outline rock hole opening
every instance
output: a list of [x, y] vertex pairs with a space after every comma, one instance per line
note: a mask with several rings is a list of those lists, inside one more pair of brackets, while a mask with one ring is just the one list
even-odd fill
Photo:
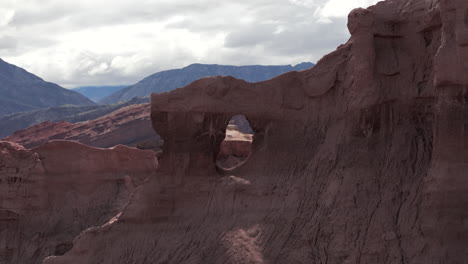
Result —
[[216, 160], [216, 165], [223, 169], [231, 169], [236, 167], [243, 163], [247, 160], [251, 153], [252, 149], [252, 144], [254, 132], [249, 123], [247, 119], [244, 115], [234, 115], [230, 120], [226, 128], [225, 137], [221, 144], [219, 153]]

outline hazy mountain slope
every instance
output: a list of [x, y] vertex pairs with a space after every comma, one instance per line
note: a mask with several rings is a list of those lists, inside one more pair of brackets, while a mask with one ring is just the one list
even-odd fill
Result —
[[79, 87], [71, 90], [78, 92], [83, 95], [96, 102], [128, 86], [129, 85], [122, 85], [118, 86], [91, 86]]
[[149, 103], [149, 98], [135, 98], [131, 100], [117, 104], [109, 105], [77, 106], [64, 106], [41, 109], [28, 112], [11, 114], [0, 118], [0, 138], [7, 136], [18, 130], [26, 128], [45, 121], [66, 121], [72, 123], [81, 122], [95, 119], [101, 117], [128, 105], [145, 103]]
[[198, 64], [193, 64], [183, 68], [159, 72], [147, 77], [136, 84], [123, 89], [101, 100], [100, 103], [112, 103], [127, 100], [139, 96], [146, 96], [152, 93], [157, 93], [169, 91], [186, 85], [198, 79], [209, 76], [232, 76], [250, 82], [257, 82], [267, 80], [289, 71], [298, 71], [310, 68], [315, 64], [309, 63], [302, 63], [295, 66], [288, 65], [270, 66], [257, 65], [243, 66], [216, 65]]
[[82, 95], [76, 92], [65, 89], [54, 83], [47, 82], [23, 69], [8, 63], [0, 59], [0, 116], [17, 112], [28, 111], [35, 109], [57, 106], [68, 104], [79, 105], [94, 105], [94, 102]]

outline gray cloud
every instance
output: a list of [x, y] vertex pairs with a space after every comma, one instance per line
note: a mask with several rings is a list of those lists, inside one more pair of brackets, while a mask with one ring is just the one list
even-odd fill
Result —
[[217, 3], [211, 0], [189, 1], [146, 1], [142, 0], [128, 1], [117, 1], [101, 0], [91, 1], [87, 0], [83, 1], [46, 0], [29, 5], [22, 5], [17, 8], [14, 17], [11, 22], [11, 26], [26, 27], [55, 23], [59, 23], [65, 26], [64, 28], [75, 30], [90, 27], [96, 27], [110, 25], [129, 24], [164, 20], [176, 15], [198, 13], [205, 11], [207, 6]]
[[0, 50], [12, 50], [16, 49], [17, 45], [17, 40], [14, 38], [10, 36], [0, 36]]
[[[192, 63], [245, 64], [293, 64], [305, 61], [316, 61], [347, 40], [346, 18], [342, 16], [324, 18], [320, 11], [328, 3], [350, 0], [249, 0], [227, 1], [203, 0], [83, 0], [77, 1], [55, 0], [17, 0], [5, 5], [4, 13], [14, 14], [7, 24], [0, 27], [4, 35], [0, 35], [0, 56], [48, 80], [65, 86], [131, 84], [152, 73], [163, 70], [185, 66]], [[376, 0], [361, 0], [369, 2]]]
[[[168, 62], [161, 60], [164, 58], [158, 59], [157, 57], [139, 61], [133, 65], [137, 68], [131, 72], [127, 72], [128, 67], [122, 67], [115, 63], [116, 59], [122, 58], [126, 64], [132, 63], [132, 54], [127, 54], [127, 56], [117, 56], [114, 54], [97, 54], [89, 52], [83, 52], [73, 59], [76, 63], [70, 73], [61, 75], [58, 80], [63, 86], [68, 87], [86, 86], [92, 83], [114, 85], [119, 85], [132, 84], [149, 75], [159, 71], [166, 70], [165, 65], [168, 65]], [[171, 54], [166, 54], [173, 60], [182, 62], [186, 65], [191, 63], [196, 59], [189, 53], [179, 50]]]
[[321, 54], [323, 50], [332, 49], [347, 38], [347, 31], [345, 25], [345, 19], [341, 18], [336, 18], [334, 23], [324, 24], [320, 24], [312, 22], [290, 26], [285, 26], [282, 30], [281, 26], [273, 25], [266, 25], [247, 27], [229, 34], [226, 38], [226, 46], [232, 48], [241, 48], [256, 45], [263, 45], [266, 51], [273, 55], [298, 55], [310, 53], [316, 53]]

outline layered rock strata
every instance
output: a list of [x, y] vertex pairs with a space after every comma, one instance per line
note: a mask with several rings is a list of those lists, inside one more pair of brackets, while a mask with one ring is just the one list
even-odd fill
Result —
[[131, 146], [135, 146], [142, 142], [153, 141], [157, 141], [160, 139], [151, 126], [150, 115], [150, 104], [139, 104], [125, 107], [102, 117], [89, 121], [75, 124], [67, 122], [45, 122], [17, 132], [8, 137], [4, 138], [4, 140], [18, 143], [28, 148], [36, 147], [51, 140], [63, 140], [76, 141], [91, 146], [102, 148], [112, 147], [120, 144]]

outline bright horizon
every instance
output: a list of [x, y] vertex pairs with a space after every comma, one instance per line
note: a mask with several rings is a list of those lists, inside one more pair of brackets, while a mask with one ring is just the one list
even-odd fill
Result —
[[133, 1], [115, 0], [85, 0], [72, 2], [61, 0], [32, 1], [28, 0], [4, 0], [0, 5], [0, 57], [6, 61], [26, 69], [46, 80], [68, 88], [83, 86], [116, 85], [132, 84], [153, 73], [165, 70], [184, 67], [194, 63], [238, 65], [260, 64], [265, 65], [293, 65], [303, 62], [317, 62], [321, 57], [347, 41], [349, 34], [346, 26], [347, 14], [354, 8], [376, 4], [377, 0], [265, 0], [226, 2], [207, 0], [195, 1], [179, 0], [137, 0]]

